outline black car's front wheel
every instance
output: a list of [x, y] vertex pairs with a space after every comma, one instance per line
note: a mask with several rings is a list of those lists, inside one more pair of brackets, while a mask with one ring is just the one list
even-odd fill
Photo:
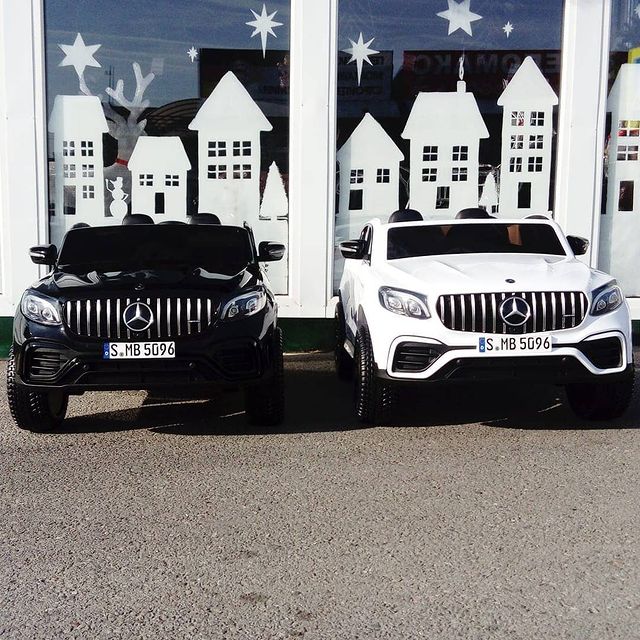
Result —
[[363, 423], [376, 424], [390, 417], [390, 413], [396, 403], [397, 392], [393, 385], [386, 382], [377, 376], [376, 368], [370, 336], [367, 327], [362, 327], [358, 332], [356, 337], [355, 358], [354, 402], [357, 416]]
[[18, 427], [22, 429], [37, 432], [50, 431], [60, 426], [66, 414], [68, 403], [68, 397], [66, 393], [55, 391], [33, 391], [19, 385], [16, 380], [16, 366], [15, 357], [12, 348], [7, 365], [7, 379], [6, 377], [8, 402], [11, 414]]
[[634, 374], [625, 379], [614, 382], [601, 382], [568, 384], [565, 389], [569, 405], [577, 416], [584, 419], [598, 421], [615, 419], [621, 417], [626, 411], [632, 400], [634, 388]]
[[276, 328], [273, 337], [271, 357], [272, 357], [272, 376], [265, 382], [245, 390], [245, 406], [248, 419], [252, 424], [268, 426], [277, 426], [284, 420], [284, 407], [285, 403], [284, 392], [283, 338], [281, 329]]

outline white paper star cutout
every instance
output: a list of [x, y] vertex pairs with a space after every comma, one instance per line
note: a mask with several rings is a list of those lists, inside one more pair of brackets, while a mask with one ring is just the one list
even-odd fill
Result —
[[79, 78], [83, 76], [84, 71], [87, 66], [94, 67], [101, 67], [101, 65], [97, 62], [93, 56], [101, 46], [102, 44], [86, 46], [80, 33], [78, 33], [73, 45], [57, 44], [65, 54], [65, 58], [59, 63], [59, 66], [73, 66]]
[[503, 27], [502, 29], [507, 37], [508, 39], [514, 29], [513, 25], [509, 22], [507, 22]]
[[254, 21], [246, 22], [247, 25], [255, 28], [251, 35], [252, 39], [256, 35], [260, 33], [263, 53], [264, 58], [266, 55], [266, 50], [267, 38], [269, 34], [277, 38], [277, 36], [273, 30], [274, 27], [282, 26], [283, 23], [276, 22], [273, 19], [277, 12], [277, 10], [269, 15], [267, 14], [266, 5], [263, 4], [261, 16], [252, 10], [251, 11], [256, 19]]
[[471, 22], [479, 20], [483, 17], [470, 11], [470, 4], [471, 0], [463, 0], [459, 3], [454, 0], [447, 0], [448, 4], [448, 10], [437, 13], [437, 16], [449, 20], [448, 35], [450, 35], [459, 29], [465, 31], [468, 35], [472, 36]]
[[194, 47], [192, 46], [187, 52], [187, 54], [190, 58], [191, 62], [193, 63], [198, 56], [198, 50]]
[[358, 86], [360, 86], [363, 63], [366, 62], [370, 65], [372, 65], [369, 57], [380, 52], [376, 50], [370, 49], [368, 48], [375, 39], [375, 37], [371, 38], [368, 42], [364, 43], [362, 31], [359, 35], [357, 43], [350, 39], [351, 47], [342, 51], [350, 54], [351, 58], [348, 63], [354, 62], [355, 60], [357, 66]]

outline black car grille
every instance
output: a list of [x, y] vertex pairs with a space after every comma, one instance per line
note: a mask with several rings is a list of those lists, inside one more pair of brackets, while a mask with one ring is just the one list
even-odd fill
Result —
[[[553, 331], [576, 328], [584, 319], [588, 309], [588, 298], [583, 292], [515, 292], [513, 293], [484, 293], [443, 295], [438, 298], [436, 307], [439, 318], [448, 329], [467, 332], [505, 334], [520, 334]], [[528, 304], [531, 312], [528, 319], [522, 326], [514, 327], [507, 325], [499, 313], [502, 302], [512, 296], [522, 297]]]
[[57, 376], [63, 367], [68, 361], [68, 357], [63, 353], [52, 349], [40, 348], [28, 351], [26, 372], [29, 381], [36, 382], [45, 382], [54, 380]]
[[428, 344], [411, 342], [402, 342], [395, 349], [392, 368], [394, 372], [418, 373], [426, 370], [441, 354], [440, 352]]
[[[67, 329], [78, 336], [114, 340], [135, 337], [145, 337], [149, 339], [165, 339], [198, 335], [207, 329], [215, 319], [219, 310], [218, 302], [206, 297], [180, 297], [122, 297], [102, 299], [88, 299], [67, 301], [64, 305], [64, 319]], [[135, 332], [127, 328], [123, 320], [123, 314], [128, 305], [138, 301], [146, 303], [153, 311], [153, 322], [147, 331]]]

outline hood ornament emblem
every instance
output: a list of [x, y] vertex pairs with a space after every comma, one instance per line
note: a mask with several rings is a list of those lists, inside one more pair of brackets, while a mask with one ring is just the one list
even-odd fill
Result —
[[513, 296], [503, 301], [499, 309], [501, 317], [506, 324], [512, 327], [519, 327], [525, 324], [527, 320], [531, 317], [531, 310], [529, 304], [521, 297], [517, 296]]
[[137, 332], [147, 331], [153, 322], [153, 313], [150, 307], [145, 303], [138, 301], [127, 306], [123, 313], [123, 320], [126, 327], [132, 331]]
[[144, 284], [141, 282], [140, 282], [136, 284], [134, 288], [136, 291], [140, 291], [144, 289]]

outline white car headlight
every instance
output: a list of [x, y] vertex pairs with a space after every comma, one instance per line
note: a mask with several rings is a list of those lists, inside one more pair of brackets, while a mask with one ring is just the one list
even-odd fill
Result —
[[386, 309], [397, 314], [416, 319], [426, 319], [430, 317], [426, 297], [420, 294], [408, 291], [386, 287], [379, 288], [379, 299], [382, 306]]
[[257, 290], [234, 298], [224, 306], [221, 317], [224, 320], [228, 320], [255, 315], [261, 311], [266, 306], [267, 298], [266, 294], [264, 290]]
[[611, 312], [621, 306], [624, 300], [624, 297], [620, 288], [614, 282], [597, 289], [593, 293], [593, 301], [591, 309], [591, 315], [597, 316]]
[[59, 307], [57, 302], [49, 298], [31, 293], [25, 293], [22, 298], [21, 303], [21, 310], [24, 316], [33, 321], [42, 324], [55, 326], [61, 324], [61, 319]]

